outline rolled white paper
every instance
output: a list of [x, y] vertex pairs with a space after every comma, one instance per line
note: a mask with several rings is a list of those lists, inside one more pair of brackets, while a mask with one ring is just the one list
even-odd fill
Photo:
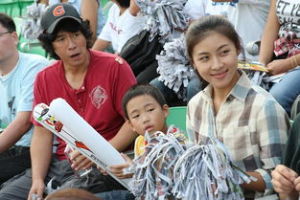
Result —
[[[44, 103], [40, 103], [34, 107], [33, 114], [34, 119], [57, 136], [64, 140], [67, 144], [76, 149], [82, 154], [98, 165], [100, 167], [107, 170], [107, 166], [111, 164], [112, 163], [104, 163], [100, 158], [103, 153], [107, 153], [105, 151], [100, 154], [100, 156], [91, 151], [88, 146], [83, 143], [80, 139], [74, 136], [72, 132], [68, 128], [55, 118], [54, 114], [50, 112], [50, 111], [49, 107], [45, 104]], [[116, 180], [121, 184], [128, 189], [129, 189], [128, 182], [129, 184], [130, 179], [119, 179], [113, 174], [108, 170], [107, 171], [108, 175], [109, 174]], [[98, 140], [100, 135], [96, 135], [96, 140]], [[117, 157], [121, 157], [120, 156], [117, 151]], [[63, 108], [62, 112], [63, 112], [65, 108]], [[104, 139], [100, 137], [100, 140]], [[111, 145], [110, 148], [114, 148]], [[116, 151], [115, 149], [112, 150]], [[110, 145], [109, 142], [108, 145]]]
[[93, 153], [97, 155], [100, 160], [108, 166], [112, 165], [116, 165], [125, 163], [125, 161], [119, 152], [104, 138], [92, 127], [78, 114], [76, 112], [65, 100], [61, 98], [57, 98], [51, 102], [49, 107], [50, 111], [55, 117], [59, 121], [71, 132], [73, 136], [86, 145]]

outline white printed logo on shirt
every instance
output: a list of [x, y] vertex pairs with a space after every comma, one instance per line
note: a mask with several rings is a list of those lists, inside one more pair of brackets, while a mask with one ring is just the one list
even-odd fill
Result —
[[104, 103], [107, 98], [106, 92], [103, 88], [98, 85], [98, 86], [95, 87], [91, 92], [89, 96], [90, 96], [92, 103], [97, 109], [99, 109], [103, 103]]

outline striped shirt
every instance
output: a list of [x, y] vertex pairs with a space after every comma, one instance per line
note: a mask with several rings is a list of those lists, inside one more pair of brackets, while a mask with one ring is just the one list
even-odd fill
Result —
[[225, 101], [221, 106], [217, 114], [214, 112], [212, 96], [212, 88], [210, 84], [202, 91], [192, 98], [188, 105], [187, 116], [187, 128], [189, 139], [195, 142], [200, 143], [204, 142], [206, 137], [217, 137], [220, 141], [224, 143], [228, 150], [234, 163], [244, 171], [256, 171], [262, 175], [266, 185], [266, 193], [272, 192], [272, 188], [270, 172], [278, 164], [282, 162], [283, 151], [287, 138], [287, 131], [289, 126], [288, 117], [283, 109], [268, 92], [258, 86], [251, 85], [250, 80], [243, 72], [238, 81], [227, 96]]

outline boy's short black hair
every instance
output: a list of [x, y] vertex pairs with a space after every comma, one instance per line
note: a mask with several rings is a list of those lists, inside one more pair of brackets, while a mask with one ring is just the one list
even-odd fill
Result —
[[12, 18], [7, 15], [3, 13], [0, 13], [0, 23], [3, 27], [7, 29], [8, 32], [13, 33], [11, 32], [16, 32], [16, 26]]
[[80, 23], [73, 19], [65, 19], [60, 21], [52, 34], [50, 34], [45, 31], [39, 35], [38, 39], [39, 39], [43, 47], [49, 54], [52, 58], [56, 59], [60, 59], [56, 53], [55, 53], [53, 48], [52, 43], [56, 38], [59, 31], [64, 31], [74, 33], [80, 31], [84, 36], [87, 42], [87, 48], [91, 48], [92, 44], [92, 33], [90, 30], [89, 21], [87, 20]]
[[154, 98], [161, 106], [162, 107], [167, 104], [165, 99], [163, 95], [158, 88], [155, 87], [149, 84], [137, 84], [133, 86], [127, 91], [122, 100], [122, 107], [125, 114], [126, 119], [128, 119], [128, 115], [127, 106], [128, 102], [135, 97], [143, 95], [148, 95]]

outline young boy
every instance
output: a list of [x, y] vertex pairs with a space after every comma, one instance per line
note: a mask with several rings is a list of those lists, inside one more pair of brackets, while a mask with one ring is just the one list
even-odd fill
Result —
[[[166, 123], [166, 119], [168, 115], [168, 106], [164, 97], [160, 90], [150, 85], [145, 84], [141, 85], [138, 84], [131, 87], [126, 93], [123, 98], [122, 103], [123, 110], [125, 114], [126, 119], [133, 130], [140, 135], [135, 141], [134, 153], [136, 157], [143, 155], [147, 141], [144, 138], [145, 133], [153, 134], [158, 131], [165, 133], [169, 132], [175, 133], [180, 130], [176, 128], [168, 128]], [[127, 162], [125, 164], [110, 166], [109, 169], [115, 176], [121, 179], [130, 178], [134, 175], [131, 173], [124, 173], [124, 169], [129, 167], [132, 163], [132, 161], [127, 155], [123, 154], [122, 155]], [[133, 195], [127, 191], [121, 190], [116, 190], [114, 191], [106, 192], [97, 194], [97, 196], [102, 198], [106, 200], [115, 199], [134, 199]]]
[[[129, 89], [123, 98], [122, 105], [125, 115], [125, 116], [133, 130], [140, 135], [135, 141], [135, 145], [134, 150], [135, 157], [140, 156], [144, 153], [146, 142], [143, 135], [147, 132], [151, 134], [160, 131], [164, 133], [168, 132], [168, 128], [166, 123], [166, 119], [168, 115], [168, 106], [164, 97], [160, 91], [156, 88], [150, 85], [135, 85]], [[119, 178], [127, 178], [132, 177], [133, 174], [124, 174], [123, 169], [128, 167], [132, 163], [131, 159], [127, 155], [123, 155], [127, 162], [126, 164], [110, 166], [110, 171], [114, 174]], [[171, 130], [172, 132], [175, 130]]]

